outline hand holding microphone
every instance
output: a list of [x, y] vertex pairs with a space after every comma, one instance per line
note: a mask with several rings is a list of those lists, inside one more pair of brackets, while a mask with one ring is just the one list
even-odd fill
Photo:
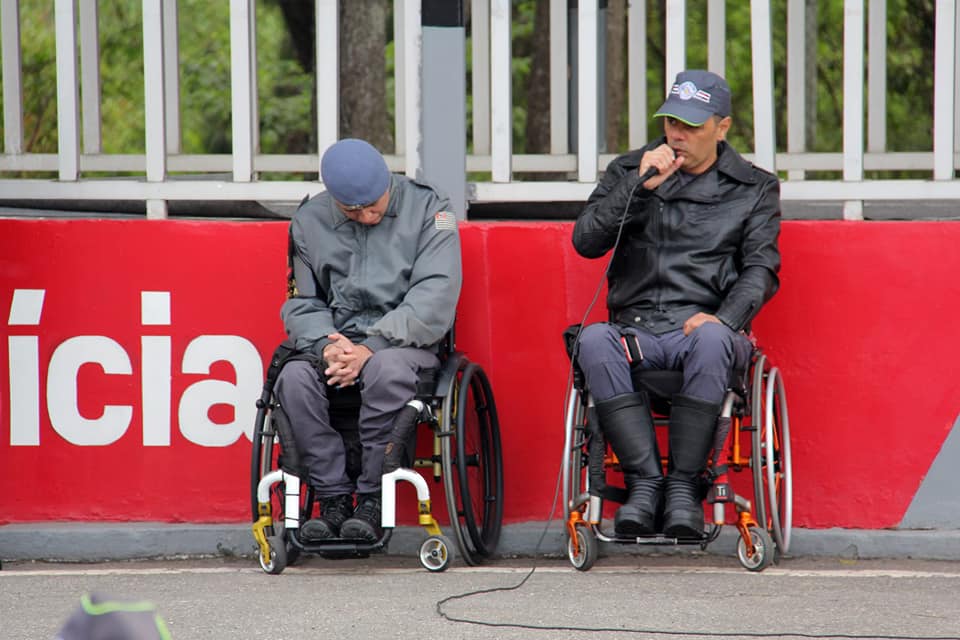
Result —
[[641, 177], [640, 182], [643, 187], [648, 190], [655, 189], [680, 168], [683, 162], [683, 158], [677, 155], [671, 147], [666, 144], [662, 144], [657, 148], [647, 152], [642, 157], [638, 171]]

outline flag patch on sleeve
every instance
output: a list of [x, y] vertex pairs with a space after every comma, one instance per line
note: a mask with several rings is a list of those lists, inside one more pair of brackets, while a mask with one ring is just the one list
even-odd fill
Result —
[[452, 212], [442, 211], [435, 214], [434, 218], [435, 222], [435, 228], [439, 230], [454, 230], [457, 228], [455, 215]]

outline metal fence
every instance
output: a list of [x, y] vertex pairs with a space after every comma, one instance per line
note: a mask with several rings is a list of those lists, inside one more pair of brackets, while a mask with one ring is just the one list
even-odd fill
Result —
[[[222, 201], [293, 202], [323, 189], [321, 182], [264, 178], [264, 174], [317, 173], [322, 152], [338, 138], [338, 0], [315, 0], [317, 136], [316, 154], [263, 154], [258, 147], [256, 67], [256, 0], [229, 0], [232, 154], [185, 154], [180, 149], [178, 68], [184, 63], [178, 45], [176, 0], [142, 0], [145, 115], [145, 154], [125, 155], [103, 153], [100, 136], [100, 82], [98, 60], [98, 8], [96, 0], [55, 0], [58, 152], [25, 153], [19, 0], [1, 0], [0, 13], [3, 84], [3, 145], [0, 172], [55, 172], [57, 179], [0, 177], [0, 200], [39, 201], [143, 201], [148, 219], [167, 217], [169, 201]], [[955, 0], [936, 0], [933, 76], [933, 146], [927, 151], [891, 152], [885, 148], [887, 0], [843, 0], [843, 151], [816, 154], [805, 147], [805, 0], [786, 0], [786, 114], [775, 114], [771, 0], [750, 1], [754, 149], [745, 154], [760, 166], [781, 172], [784, 203], [836, 202], [837, 218], [863, 219], [865, 203], [946, 203], [942, 217], [955, 216], [951, 201], [960, 197], [960, 182], [956, 178], [960, 97], [958, 37], [960, 26]], [[568, 0], [550, 0], [550, 152], [543, 154], [513, 153], [511, 78], [511, 7], [508, 0], [464, 0], [470, 2], [471, 92], [471, 150], [463, 160], [466, 173], [488, 173], [491, 179], [467, 184], [468, 201], [475, 203], [583, 202], [613, 154], [604, 153], [595, 126], [578, 126], [571, 145], [571, 110], [579, 122], [596, 122], [603, 93], [598, 72], [598, 24], [607, 2], [580, 0], [572, 10]], [[395, 148], [386, 152], [390, 169], [415, 177], [423, 168], [421, 0], [394, 0], [395, 86]], [[685, 0], [665, 0], [665, 77], [670, 79], [686, 65], [686, 52], [693, 46], [705, 46], [710, 70], [725, 71], [726, 1], [707, 0], [707, 41], [687, 43], [688, 6]], [[647, 3], [627, 2], [629, 147], [641, 146], [647, 139]], [[929, 179], [867, 179], [869, 171], [929, 171]], [[807, 179], [812, 171], [837, 171], [836, 180]], [[786, 140], [777, 144], [777, 117], [786, 119]], [[516, 181], [518, 172], [534, 172], [549, 179]], [[577, 68], [574, 87], [567, 82], [569, 66]], [[188, 180], [170, 176], [178, 171], [197, 174]], [[138, 178], [112, 178], [132, 171], [144, 174]], [[575, 23], [575, 41], [569, 40], [571, 22]]]

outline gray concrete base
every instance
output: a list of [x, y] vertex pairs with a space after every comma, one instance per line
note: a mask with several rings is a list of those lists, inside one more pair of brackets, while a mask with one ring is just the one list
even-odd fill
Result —
[[[255, 546], [249, 526], [148, 523], [95, 524], [91, 523], [37, 523], [0, 526], [0, 560], [34, 560], [84, 562], [136, 559], [220, 556], [255, 556]], [[848, 559], [886, 558], [909, 558], [939, 560], [960, 560], [960, 530], [910, 530], [794, 529], [789, 555], [793, 557], [838, 557]], [[565, 552], [565, 541], [559, 522], [553, 522], [545, 529], [544, 523], [531, 522], [505, 526], [498, 551], [502, 557], [545, 556], [562, 556]], [[390, 541], [389, 553], [400, 555], [415, 555], [426, 535], [420, 527], [398, 527]], [[629, 554], [688, 554], [699, 547], [601, 544], [601, 555]], [[736, 556], [737, 533], [733, 527], [724, 527], [719, 537], [705, 551], [710, 554]]]

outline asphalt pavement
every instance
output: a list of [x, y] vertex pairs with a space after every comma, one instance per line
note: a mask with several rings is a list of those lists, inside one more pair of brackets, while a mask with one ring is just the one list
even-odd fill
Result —
[[[250, 557], [89, 563], [5, 562], [0, 573], [0, 638], [51, 640], [86, 592], [154, 602], [175, 640], [235, 638], [255, 639], [346, 638], [542, 639], [551, 638], [860, 638], [869, 639], [960, 638], [960, 563], [952, 561], [894, 559], [788, 558], [760, 573], [745, 571], [734, 558], [694, 552], [677, 555], [603, 555], [589, 572], [575, 571], [564, 558], [506, 558], [478, 568], [455, 564], [443, 573], [427, 573], [413, 555], [380, 555], [365, 559], [330, 560], [307, 556], [278, 576], [266, 575]], [[444, 602], [449, 597], [480, 592]]]

